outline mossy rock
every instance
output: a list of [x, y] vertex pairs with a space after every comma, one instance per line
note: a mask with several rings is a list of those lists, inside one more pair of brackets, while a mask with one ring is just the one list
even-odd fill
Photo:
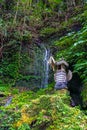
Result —
[[59, 129], [62, 130], [66, 130], [77, 129], [86, 130], [87, 125], [86, 124], [87, 117], [77, 108], [71, 108], [69, 105], [69, 97], [66, 92], [57, 91], [53, 93], [55, 94], [49, 95], [50, 94], [44, 95], [42, 95], [37, 98], [32, 100], [27, 104], [22, 107], [21, 111], [21, 115], [19, 119], [18, 118], [16, 122], [14, 122], [14, 126], [17, 130], [23, 124], [25, 123], [29, 125], [31, 129], [32, 130], [42, 130], [40, 129], [47, 130], [55, 130]]
[[[19, 130], [23, 129], [24, 130], [59, 130], [77, 130], [86, 130], [87, 127], [86, 122], [87, 118], [85, 114], [78, 108], [80, 107], [73, 107], [75, 108], [70, 107], [70, 97], [67, 90], [61, 90], [55, 91], [53, 88], [49, 87], [48, 88], [39, 90], [40, 91], [34, 92], [30, 91], [26, 91], [18, 93], [14, 93], [13, 98], [13, 99], [10, 105], [6, 107], [0, 107], [0, 112], [1, 110], [0, 117], [0, 121], [2, 125], [0, 127], [2, 130], [7, 127], [9, 128], [7, 129]], [[8, 127], [7, 125], [8, 123]]]

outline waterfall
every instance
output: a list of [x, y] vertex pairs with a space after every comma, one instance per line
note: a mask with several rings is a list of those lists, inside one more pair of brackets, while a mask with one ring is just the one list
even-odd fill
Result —
[[[39, 43], [38, 40], [36, 44], [31, 44], [29, 47], [27, 46], [23, 48], [22, 53], [23, 57], [21, 63], [22, 63], [22, 67], [21, 67], [20, 71], [23, 76], [23, 79], [19, 80], [16, 84], [18, 86], [29, 87], [29, 89], [36, 90], [40, 88], [46, 88], [48, 85], [49, 71], [49, 67], [48, 60], [50, 56], [50, 50], [48, 44], [44, 43]], [[26, 58], [26, 63], [24, 57], [24, 56], [28, 57], [27, 56], [30, 58]]]
[[49, 67], [48, 60], [50, 56], [50, 49], [44, 44], [46, 43], [43, 43], [39, 45], [40, 46], [35, 48], [35, 50], [34, 54], [35, 52], [34, 57], [35, 57], [34, 64], [34, 75], [38, 77], [36, 81], [35, 80], [35, 85], [40, 88], [46, 88], [48, 85], [49, 71]]
[[43, 53], [43, 62], [42, 60], [43, 64], [43, 73], [42, 71], [43, 75], [42, 73], [42, 79], [41, 88], [46, 88], [48, 85], [49, 71], [49, 67], [48, 60], [50, 56], [50, 50], [43, 45], [44, 50]]
[[11, 104], [12, 100], [12, 97], [9, 97], [5, 105], [4, 104], [5, 107]]

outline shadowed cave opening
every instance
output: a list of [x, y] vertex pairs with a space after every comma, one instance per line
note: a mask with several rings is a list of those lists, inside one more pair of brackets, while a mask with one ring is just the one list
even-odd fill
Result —
[[81, 97], [82, 87], [83, 87], [82, 82], [79, 75], [77, 74], [79, 73], [73, 73], [73, 77], [72, 78], [68, 83], [68, 90], [70, 94], [71, 99], [70, 104], [72, 107], [80, 105], [81, 107], [82, 108], [83, 108], [82, 95]]

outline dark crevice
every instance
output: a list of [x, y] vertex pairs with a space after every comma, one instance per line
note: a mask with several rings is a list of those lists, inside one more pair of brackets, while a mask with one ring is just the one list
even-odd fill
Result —
[[82, 108], [82, 97], [81, 96], [82, 84], [81, 80], [78, 74], [76, 73], [74, 73], [72, 78], [70, 82], [69, 80], [68, 86], [68, 89], [70, 93], [71, 99], [71, 105], [72, 107], [80, 105]]
[[0, 97], [5, 97], [5, 94], [1, 93], [0, 92]]

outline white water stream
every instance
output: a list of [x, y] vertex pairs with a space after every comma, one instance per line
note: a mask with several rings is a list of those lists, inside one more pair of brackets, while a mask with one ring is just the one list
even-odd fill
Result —
[[49, 67], [48, 60], [50, 56], [50, 50], [48, 49], [44, 46], [43, 45], [44, 50], [43, 55], [43, 72], [42, 79], [41, 88], [46, 88], [48, 85], [49, 71]]

